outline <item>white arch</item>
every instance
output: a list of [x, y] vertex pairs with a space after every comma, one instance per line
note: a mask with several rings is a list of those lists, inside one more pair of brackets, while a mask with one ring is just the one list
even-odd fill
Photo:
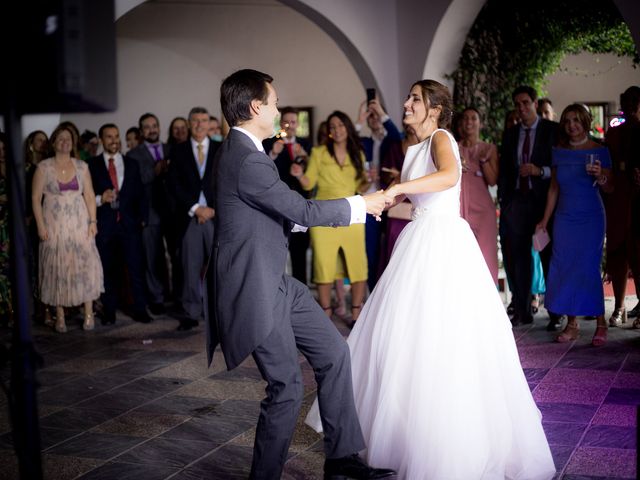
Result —
[[451, 87], [453, 83], [444, 77], [452, 73], [457, 67], [459, 58], [470, 29], [486, 0], [453, 0], [450, 4], [438, 25], [437, 29], [430, 46], [423, 72], [423, 77], [437, 80]]

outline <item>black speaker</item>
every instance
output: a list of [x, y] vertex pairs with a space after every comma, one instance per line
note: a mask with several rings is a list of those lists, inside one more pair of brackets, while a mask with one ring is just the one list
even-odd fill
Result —
[[117, 92], [115, 19], [114, 0], [25, 0], [4, 2], [3, 11], [9, 11], [3, 18], [11, 24], [5, 26], [4, 32], [20, 32], [5, 39], [10, 68], [2, 82], [7, 84], [1, 93], [5, 106], [9, 101], [19, 113], [78, 112], [99, 112], [112, 111], [117, 108]]

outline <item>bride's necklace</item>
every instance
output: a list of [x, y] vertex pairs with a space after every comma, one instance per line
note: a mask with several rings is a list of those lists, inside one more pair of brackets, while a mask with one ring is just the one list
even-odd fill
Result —
[[569, 143], [572, 146], [578, 146], [586, 144], [589, 140], [588, 136], [585, 136], [582, 140], [575, 142], [570, 140]]

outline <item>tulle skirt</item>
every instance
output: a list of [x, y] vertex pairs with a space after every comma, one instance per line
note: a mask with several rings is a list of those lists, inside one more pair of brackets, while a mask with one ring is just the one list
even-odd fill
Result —
[[[371, 465], [397, 469], [400, 478], [413, 480], [537, 479], [551, 479], [556, 471], [541, 423], [541, 415], [534, 402], [521, 367], [510, 323], [483, 256], [468, 224], [456, 215], [431, 213], [420, 216], [406, 227], [399, 238], [389, 264], [367, 302], [348, 340], [351, 351], [354, 395], [359, 418], [367, 446], [366, 457]], [[321, 430], [316, 401], [307, 418], [307, 423], [317, 430]]]

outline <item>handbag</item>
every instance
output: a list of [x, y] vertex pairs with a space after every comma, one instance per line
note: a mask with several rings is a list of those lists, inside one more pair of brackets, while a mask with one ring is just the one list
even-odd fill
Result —
[[412, 204], [409, 202], [401, 202], [396, 205], [390, 208], [387, 213], [388, 218], [398, 219], [403, 220], [411, 221], [412, 219], [411, 212], [412, 214]]
[[537, 229], [534, 234], [532, 238], [532, 243], [534, 251], [541, 252], [545, 248], [550, 241], [550, 238], [546, 230], [541, 229]]

